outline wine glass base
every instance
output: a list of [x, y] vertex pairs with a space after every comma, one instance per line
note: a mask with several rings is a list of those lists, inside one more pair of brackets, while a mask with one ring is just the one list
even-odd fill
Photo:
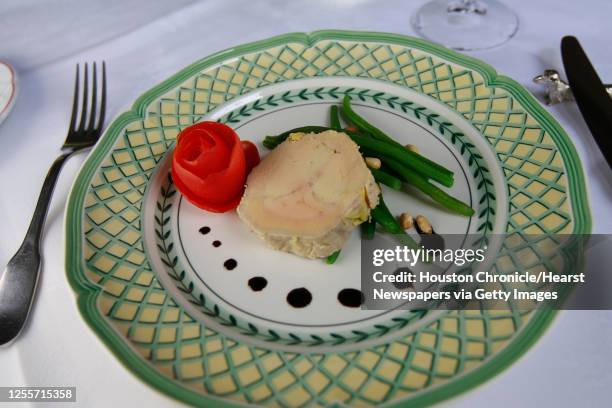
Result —
[[514, 36], [517, 31], [519, 23], [518, 18], [514, 12], [503, 4], [495, 0], [487, 0], [465, 1], [434, 0], [427, 3], [418, 10], [412, 21], [414, 28], [422, 37], [450, 48], [467, 51], [487, 49], [502, 45]]

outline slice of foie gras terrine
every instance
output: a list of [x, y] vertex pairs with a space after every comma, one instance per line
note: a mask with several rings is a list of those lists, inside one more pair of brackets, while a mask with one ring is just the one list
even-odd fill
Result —
[[369, 219], [371, 209], [378, 204], [379, 188], [363, 159], [356, 144], [345, 134], [330, 130], [320, 133], [295, 133], [266, 156], [247, 178], [245, 192], [237, 210], [240, 218], [263, 240], [272, 248], [310, 258], [326, 257], [340, 249], [356, 226]]

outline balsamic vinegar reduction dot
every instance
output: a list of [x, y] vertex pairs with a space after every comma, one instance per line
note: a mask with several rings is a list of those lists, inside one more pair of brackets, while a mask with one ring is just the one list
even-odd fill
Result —
[[338, 294], [337, 299], [343, 305], [347, 307], [358, 307], [364, 302], [364, 298], [363, 294], [360, 290], [349, 288], [341, 290]]
[[257, 276], [250, 279], [249, 278], [248, 284], [250, 288], [254, 291], [260, 291], [264, 289], [267, 285], [267, 280], [263, 277], [261, 277]]
[[222, 243], [220, 242], [222, 241], [216, 240], [215, 241], [214, 240], [212, 244], [214, 247], [218, 247], [221, 246]]
[[211, 228], [207, 226], [206, 226], [199, 228], [199, 232], [204, 235], [208, 234], [211, 230]]
[[232, 270], [237, 267], [237, 262], [235, 259], [231, 258], [229, 259], [227, 259], [224, 263], [224, 267], [228, 270]]
[[296, 308], [302, 308], [306, 306], [311, 303], [312, 299], [312, 295], [307, 289], [302, 287], [303, 288], [299, 288], [291, 290], [287, 296], [287, 302], [292, 306]]

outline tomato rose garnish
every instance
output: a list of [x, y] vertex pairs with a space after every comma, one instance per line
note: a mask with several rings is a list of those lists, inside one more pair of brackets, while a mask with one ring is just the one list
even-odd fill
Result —
[[221, 123], [206, 121], [191, 126], [185, 129], [179, 134], [172, 160], [172, 172], [173, 180], [179, 191], [193, 204], [205, 210], [213, 212], [227, 212], [237, 207], [244, 191], [245, 182], [249, 171], [259, 163], [259, 154], [255, 145], [249, 142], [241, 141], [233, 129]]
[[248, 141], [241, 141], [243, 151], [244, 151], [245, 155], [247, 174], [256, 166], [260, 163], [260, 159], [259, 153], [256, 146], [252, 142]]

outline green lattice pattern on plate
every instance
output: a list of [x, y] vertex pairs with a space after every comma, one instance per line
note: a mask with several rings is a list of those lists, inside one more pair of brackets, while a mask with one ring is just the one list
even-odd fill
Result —
[[[147, 261], [141, 238], [140, 210], [144, 189], [153, 169], [181, 129], [225, 101], [264, 85], [296, 78], [339, 75], [373, 78], [406, 86], [433, 97], [456, 109], [484, 134], [496, 152], [508, 180], [509, 210], [508, 230], [539, 232], [589, 231], [589, 221], [577, 159], [564, 134], [522, 89], [482, 64], [418, 40], [393, 35], [323, 32], [312, 35], [290, 35], [224, 52], [194, 64], [139, 99], [132, 110], [114, 121], [78, 179], [69, 207], [68, 265], [71, 281], [80, 294], [79, 303], [85, 317], [120, 356], [144, 379], [177, 397], [198, 405], [208, 402], [201, 394], [222, 396], [233, 400], [283, 405], [326, 404], [335, 401], [350, 403], [376, 403], [410, 396], [414, 403], [436, 400], [472, 385], [498, 370], [493, 364], [505, 365], [533, 339], [552, 315], [538, 312], [520, 314], [516, 311], [482, 312], [450, 312], [420, 330], [388, 344], [354, 352], [305, 355], [272, 351], [240, 344], [195, 322], [169, 297], [157, 281]], [[80, 276], [80, 248], [82, 236], [86, 267]], [[568, 185], [572, 186], [578, 201], [569, 202]], [[147, 361], [137, 359], [125, 342]]]

